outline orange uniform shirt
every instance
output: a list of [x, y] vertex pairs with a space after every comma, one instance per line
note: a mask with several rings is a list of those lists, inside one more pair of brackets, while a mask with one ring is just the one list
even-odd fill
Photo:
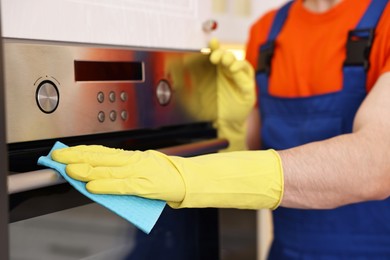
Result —
[[[344, 0], [325, 13], [313, 13], [304, 8], [302, 0], [296, 0], [291, 7], [285, 24], [276, 40], [276, 46], [272, 62], [271, 73], [269, 80], [269, 90], [272, 95], [283, 97], [302, 97], [334, 92], [342, 89], [342, 66], [346, 56], [346, 43], [348, 31], [355, 28], [366, 10], [371, 0]], [[368, 92], [381, 74], [390, 70], [390, 4], [388, 4], [377, 25], [374, 42], [370, 56], [370, 68], [368, 72], [366, 86]], [[266, 40], [276, 12], [274, 9], [261, 18], [251, 27], [249, 40], [247, 44], [247, 59], [256, 69], [259, 48]]]

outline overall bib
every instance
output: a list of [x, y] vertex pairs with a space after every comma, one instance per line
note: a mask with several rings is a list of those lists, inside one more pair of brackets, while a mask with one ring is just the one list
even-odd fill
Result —
[[[270, 94], [268, 88], [268, 79], [274, 44], [287, 16], [292, 2], [288, 3], [277, 12], [266, 43], [260, 47], [260, 54], [256, 78], [259, 91], [259, 107], [262, 120], [262, 128], [261, 132], [264, 149], [272, 148], [278, 150], [285, 149], [311, 142], [322, 140], [352, 131], [353, 122], [356, 112], [366, 95], [366, 71], [368, 67], [368, 59], [363, 54], [356, 56], [356, 50], [363, 50], [367, 46], [371, 46], [373, 31], [388, 0], [373, 0], [354, 31], [351, 31], [347, 46], [347, 58], [343, 68], [343, 85], [341, 90], [337, 92], [309, 97], [289, 98], [274, 97]], [[332, 210], [308, 210], [290, 209], [281, 207], [274, 211], [273, 215], [274, 227], [274, 240], [270, 254], [270, 259], [390, 259], [390, 199], [382, 201], [367, 202], [345, 206]], [[355, 35], [363, 40], [357, 43], [351, 40]]]

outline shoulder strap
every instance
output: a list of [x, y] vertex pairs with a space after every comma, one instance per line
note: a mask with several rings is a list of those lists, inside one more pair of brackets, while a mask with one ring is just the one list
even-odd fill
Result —
[[358, 24], [356, 28], [356, 29], [375, 28], [382, 14], [382, 13], [386, 6], [388, 2], [388, 0], [372, 0], [368, 8]]
[[389, 0], [372, 0], [370, 4], [365, 13], [354, 30], [349, 31], [348, 35], [346, 48], [347, 52], [346, 55], [346, 59], [344, 62], [344, 66], [363, 66], [364, 70], [367, 71], [369, 67], [369, 56], [372, 44], [374, 39], [375, 31], [376, 26]]
[[278, 10], [276, 14], [270, 31], [268, 37], [267, 41], [274, 41], [278, 35], [282, 28], [284, 24], [288, 14], [288, 12], [290, 8], [293, 1], [290, 1], [287, 3]]
[[264, 72], [268, 74], [270, 73], [271, 60], [273, 55], [274, 49], [274, 42], [276, 38], [280, 32], [284, 24], [288, 14], [290, 8], [293, 1], [290, 1], [287, 3], [278, 10], [276, 14], [266, 42], [266, 43], [260, 46], [260, 54], [258, 59], [257, 68], [257, 72]]

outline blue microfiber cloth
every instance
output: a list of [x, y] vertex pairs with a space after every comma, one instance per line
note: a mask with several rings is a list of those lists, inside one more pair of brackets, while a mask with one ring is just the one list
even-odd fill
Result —
[[86, 183], [72, 179], [66, 174], [65, 165], [52, 160], [51, 158], [51, 154], [54, 150], [67, 147], [66, 145], [57, 141], [47, 156], [41, 156], [38, 161], [38, 164], [44, 166], [57, 170], [65, 180], [69, 182], [73, 187], [86, 196], [97, 203], [107, 208], [118, 215], [127, 220], [146, 233], [149, 234], [162, 212], [166, 204], [164, 201], [147, 199], [135, 196], [125, 195], [108, 195], [92, 194], [86, 190]]

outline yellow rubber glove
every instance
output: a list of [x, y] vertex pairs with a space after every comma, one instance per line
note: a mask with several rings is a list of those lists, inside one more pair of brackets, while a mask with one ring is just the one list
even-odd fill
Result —
[[106, 194], [127, 194], [136, 195], [147, 198], [165, 200], [172, 208], [180, 208], [189, 207], [193, 208], [202, 207], [233, 208], [247, 209], [276, 208], [280, 203], [283, 192], [283, 173], [279, 155], [274, 150], [260, 151], [243, 151], [205, 155], [188, 158], [169, 156], [159, 152], [151, 150], [143, 152], [137, 151], [127, 151], [99, 146], [75, 146], [54, 151], [51, 156], [56, 161], [67, 164], [66, 171], [69, 176], [80, 181], [88, 182], [86, 187], [91, 193]]
[[237, 60], [234, 55], [230, 52], [220, 49], [218, 41], [214, 39], [210, 41], [209, 45], [211, 50], [210, 63], [217, 65], [217, 79], [216, 77], [218, 108], [217, 119], [214, 126], [218, 129], [218, 137], [229, 139], [229, 147], [223, 151], [231, 151], [246, 150], [246, 136], [247, 128], [246, 123], [248, 116], [253, 108], [256, 100], [255, 91], [255, 83], [254, 70], [250, 63], [245, 60]]
[[218, 132], [218, 137], [229, 139], [229, 147], [222, 151], [229, 151], [246, 150], [246, 122], [249, 115], [254, 106], [255, 100], [255, 84], [254, 71], [251, 65], [246, 61], [237, 60], [231, 52], [221, 49], [217, 40], [215, 39], [210, 41], [209, 46], [211, 52], [207, 55], [194, 54], [186, 57], [184, 61], [172, 60], [166, 63], [166, 70], [169, 74], [175, 88], [174, 90], [181, 98], [177, 102], [181, 103], [183, 112], [196, 119], [202, 121], [211, 121]]

